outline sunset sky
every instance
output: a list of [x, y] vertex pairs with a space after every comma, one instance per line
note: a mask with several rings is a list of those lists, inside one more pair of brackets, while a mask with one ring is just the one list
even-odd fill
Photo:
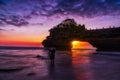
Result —
[[120, 0], [0, 0], [0, 46], [40, 46], [42, 41], [42, 39], [43, 41], [48, 34], [49, 36], [49, 34], [48, 30], [54, 26], [58, 24], [67, 18], [72, 18], [79, 24], [85, 24], [87, 29], [93, 29], [106, 27], [113, 26], [119, 27], [120, 25]]

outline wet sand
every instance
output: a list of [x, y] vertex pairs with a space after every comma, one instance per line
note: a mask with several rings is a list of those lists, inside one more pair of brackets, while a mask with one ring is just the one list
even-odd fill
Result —
[[[52, 65], [47, 57], [47, 52], [48, 51], [43, 51], [39, 54], [40, 51], [30, 51], [31, 52], [38, 53], [36, 54], [29, 54], [31, 55], [26, 54], [10, 56], [0, 55], [0, 61], [1, 59], [0, 66], [0, 80], [119, 80], [120, 78], [120, 55], [118, 54], [114, 56], [115, 55], [109, 55], [109, 53], [108, 51], [106, 55], [104, 52], [100, 52], [92, 54], [90, 52], [86, 53], [83, 51], [57, 51], [56, 53], [56, 57], [54, 65], [53, 63]], [[23, 52], [19, 50], [18, 52], [21, 53], [25, 53], [29, 51], [24, 51]], [[8, 52], [10, 53], [14, 52], [12, 50]], [[35, 57], [38, 55], [40, 55], [39, 57]], [[1, 54], [3, 52], [2, 50]], [[113, 52], [112, 52], [113, 54], [115, 53]], [[46, 55], [44, 55], [45, 53]]]

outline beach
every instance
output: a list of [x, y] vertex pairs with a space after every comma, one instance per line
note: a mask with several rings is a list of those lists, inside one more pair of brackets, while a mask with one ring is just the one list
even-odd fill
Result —
[[13, 50], [4, 49], [0, 49], [0, 80], [119, 80], [120, 78], [120, 52], [108, 52], [96, 51], [96, 52], [88, 50], [89, 51], [83, 50], [65, 51], [56, 51], [55, 59], [55, 63], [53, 64], [51, 64], [49, 59], [48, 56], [48, 51], [43, 49], [38, 49], [34, 50], [17, 50], [11, 49]]

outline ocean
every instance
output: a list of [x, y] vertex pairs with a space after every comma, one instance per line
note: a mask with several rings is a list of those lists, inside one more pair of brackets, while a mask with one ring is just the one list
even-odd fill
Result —
[[54, 64], [51, 64], [49, 59], [48, 56], [48, 51], [43, 49], [37, 49], [29, 50], [31, 49], [25, 50], [18, 50], [0, 49], [0, 80], [119, 80], [120, 78], [120, 52], [97, 52], [88, 50], [88, 51], [83, 50], [63, 51], [56, 51], [55, 62]]

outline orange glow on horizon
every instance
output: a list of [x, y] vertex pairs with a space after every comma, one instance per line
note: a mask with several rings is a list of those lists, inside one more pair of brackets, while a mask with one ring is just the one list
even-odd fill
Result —
[[43, 45], [41, 43], [42, 41], [44, 39], [40, 38], [34, 37], [36, 38], [32, 37], [22, 37], [16, 36], [18, 37], [13, 36], [15, 37], [1, 37], [0, 40], [0, 46], [33, 46], [38, 47]]
[[25, 41], [0, 41], [0, 46], [29, 46], [34, 47], [32, 46], [37, 47], [41, 47], [42, 46], [41, 42], [33, 42], [27, 41], [29, 42]]
[[43, 39], [39, 38], [23, 38], [25, 37], [21, 38], [17, 37], [12, 38], [8, 37], [6, 38], [0, 38], [0, 42], [42, 42]]

